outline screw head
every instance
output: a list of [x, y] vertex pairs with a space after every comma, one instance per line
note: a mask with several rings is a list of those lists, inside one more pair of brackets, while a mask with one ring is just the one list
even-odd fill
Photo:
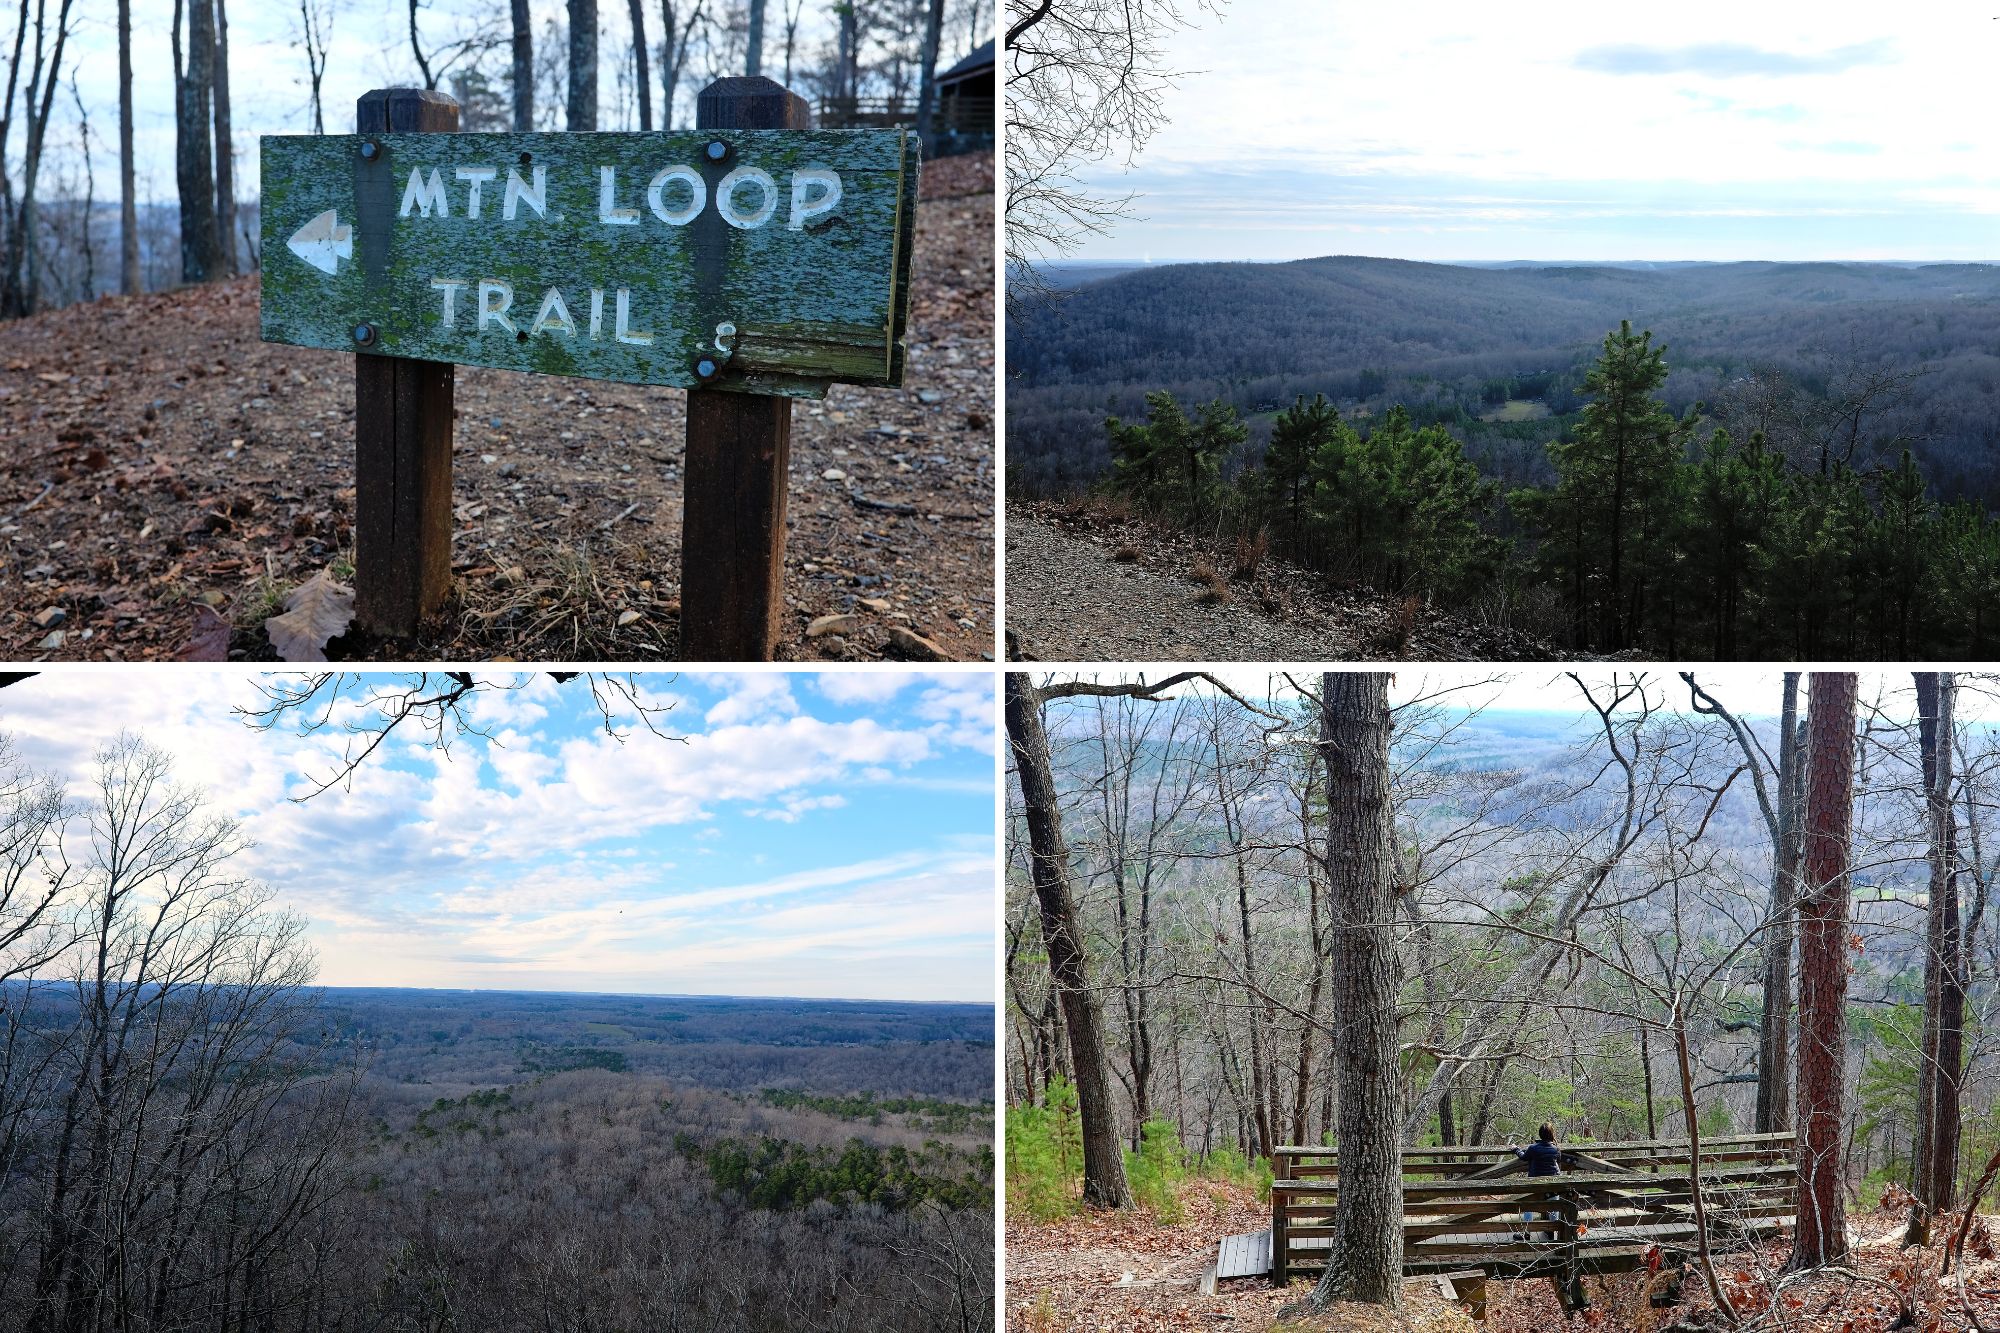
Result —
[[705, 147], [705, 154], [711, 162], [721, 162], [728, 156], [730, 149], [728, 144], [719, 140], [712, 140]]
[[714, 358], [704, 356], [697, 360], [694, 367], [694, 372], [699, 379], [706, 381], [714, 378], [719, 374], [720, 366]]
[[379, 156], [380, 150], [378, 145], [371, 141], [363, 142], [360, 148], [360, 156], [365, 160], [373, 161]]
[[361, 323], [353, 327], [352, 336], [357, 344], [366, 346], [372, 344], [376, 338], [376, 329], [371, 323]]

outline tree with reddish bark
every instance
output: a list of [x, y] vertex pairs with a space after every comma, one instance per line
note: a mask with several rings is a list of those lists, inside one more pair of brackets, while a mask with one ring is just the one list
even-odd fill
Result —
[[1816, 672], [1811, 674], [1802, 880], [1799, 907], [1800, 994], [1797, 1061], [1797, 1150], [1799, 1177], [1798, 1227], [1788, 1267], [1796, 1272], [1843, 1262], [1847, 1247], [1842, 1181], [1843, 1077], [1850, 942], [1848, 905], [1853, 804], [1857, 678], [1853, 672]]

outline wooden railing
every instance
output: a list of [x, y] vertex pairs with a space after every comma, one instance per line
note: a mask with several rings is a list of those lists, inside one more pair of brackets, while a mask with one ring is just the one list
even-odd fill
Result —
[[[822, 99], [817, 110], [817, 122], [823, 128], [861, 128], [914, 127], [918, 110], [914, 101], [897, 98], [856, 98], [830, 97]], [[952, 133], [974, 137], [991, 136], [994, 128], [995, 102], [993, 98], [947, 97], [940, 100], [934, 119], [934, 130], [942, 135]]]
[[[1674, 1261], [1695, 1248], [1694, 1191], [1686, 1144], [1652, 1141], [1566, 1148], [1565, 1176], [1530, 1178], [1509, 1149], [1417, 1149], [1404, 1152], [1404, 1273], [1444, 1275], [1475, 1267], [1495, 1277], [1556, 1276], [1566, 1299], [1581, 1299], [1580, 1279], [1584, 1274], [1630, 1271], [1645, 1265], [1651, 1249]], [[1796, 1213], [1797, 1180], [1789, 1135], [1749, 1135], [1712, 1139], [1702, 1145], [1700, 1182], [1710, 1244], [1729, 1249], [1771, 1232]], [[1333, 1236], [1339, 1182], [1332, 1149], [1286, 1147], [1273, 1154], [1287, 1174], [1272, 1185], [1272, 1276], [1277, 1285], [1324, 1266]]]

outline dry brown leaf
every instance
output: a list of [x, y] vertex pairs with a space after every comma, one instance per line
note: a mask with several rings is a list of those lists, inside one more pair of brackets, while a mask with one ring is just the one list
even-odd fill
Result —
[[195, 607], [192, 627], [179, 655], [183, 661], [227, 661], [231, 634], [231, 624], [208, 605], [198, 603]]
[[284, 613], [265, 620], [265, 628], [272, 644], [282, 659], [288, 661], [325, 661], [324, 647], [329, 640], [345, 633], [353, 618], [353, 590], [333, 580], [330, 570], [323, 569], [286, 596]]

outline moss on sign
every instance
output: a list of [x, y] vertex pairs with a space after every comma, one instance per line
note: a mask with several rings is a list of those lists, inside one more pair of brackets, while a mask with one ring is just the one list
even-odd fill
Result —
[[600, 379], [816, 397], [828, 383], [900, 384], [918, 154], [915, 136], [896, 130], [828, 131], [717, 130], [696, 133], [396, 134], [262, 138], [262, 336], [265, 341]]

